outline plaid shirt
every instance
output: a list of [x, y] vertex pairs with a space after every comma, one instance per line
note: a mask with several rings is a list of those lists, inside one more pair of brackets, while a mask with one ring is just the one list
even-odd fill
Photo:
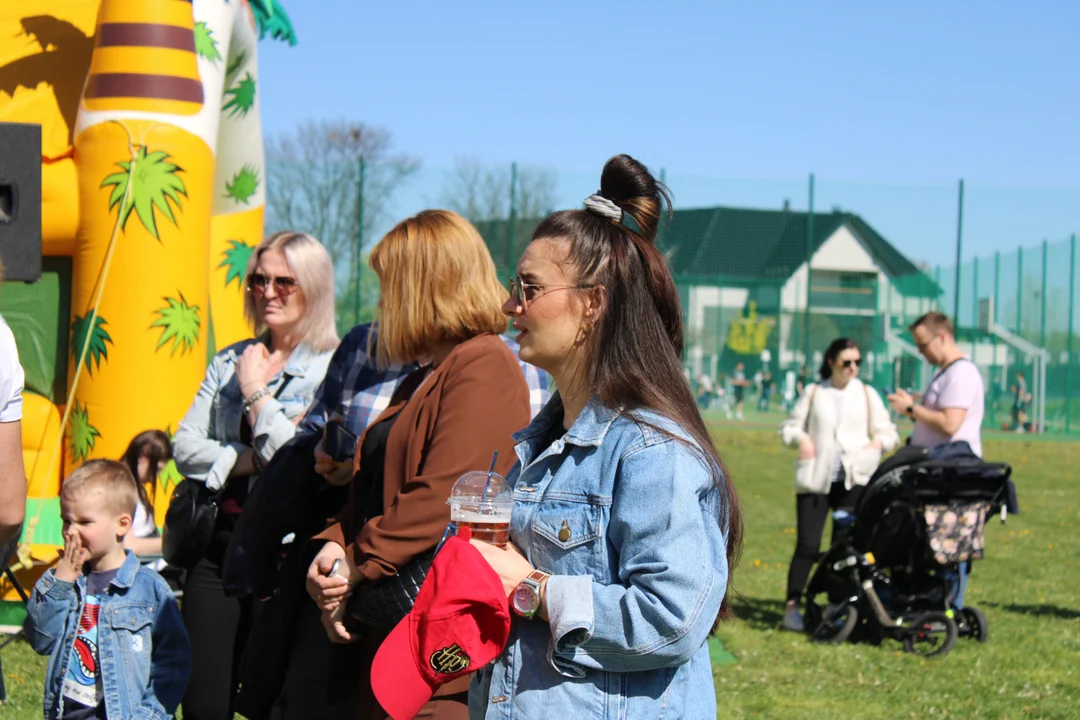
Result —
[[[393, 394], [402, 380], [419, 366], [415, 364], [393, 364], [384, 371], [378, 368], [375, 358], [368, 355], [368, 337], [372, 328], [371, 324], [361, 324], [349, 331], [331, 358], [325, 379], [316, 392], [312, 403], [299, 427], [299, 431], [320, 431], [330, 416], [336, 413], [344, 418], [344, 426], [358, 437], [388, 407]], [[533, 366], [519, 361], [530, 392], [531, 416], [535, 417], [550, 398], [547, 375]], [[516, 357], [519, 345], [511, 338], [501, 334], [501, 338]]]

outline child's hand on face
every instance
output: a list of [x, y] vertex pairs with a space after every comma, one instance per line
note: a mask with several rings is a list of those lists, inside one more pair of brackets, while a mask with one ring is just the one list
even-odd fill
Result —
[[65, 545], [56, 567], [55, 573], [56, 579], [68, 582], [74, 582], [81, 575], [83, 566], [89, 556], [89, 550], [82, 546], [80, 536], [74, 530], [70, 530], [65, 535]]

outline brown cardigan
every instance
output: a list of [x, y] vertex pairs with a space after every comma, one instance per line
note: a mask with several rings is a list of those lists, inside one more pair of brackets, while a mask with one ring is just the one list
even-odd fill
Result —
[[[380, 415], [379, 421], [401, 410], [388, 436], [385, 456], [383, 513], [360, 528], [353, 527], [357, 498], [366, 496], [352, 484], [347, 505], [334, 524], [316, 538], [340, 543], [368, 582], [395, 575], [398, 567], [438, 544], [449, 521], [450, 510], [446, 502], [455, 481], [467, 471], [488, 469], [493, 451], [499, 450], [497, 470], [505, 475], [517, 460], [511, 435], [530, 422], [529, 391], [518, 361], [500, 338], [487, 333], [459, 344], [410, 397], [398, 398]], [[353, 470], [358, 471], [363, 437], [358, 441]], [[405, 383], [416, 384], [412, 375]]]

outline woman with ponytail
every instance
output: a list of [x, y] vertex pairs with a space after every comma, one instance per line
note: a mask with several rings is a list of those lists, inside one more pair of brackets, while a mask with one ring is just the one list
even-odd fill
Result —
[[636, 159], [620, 154], [605, 164], [598, 193], [586, 199], [584, 209], [557, 212], [541, 222], [519, 263], [504, 309], [519, 332], [520, 358], [551, 373], [559, 391], [526, 429], [514, 435], [519, 461], [509, 475], [515, 502], [511, 524], [512, 544], [505, 550], [473, 541], [500, 577], [518, 616], [503, 654], [474, 678], [469, 697], [471, 717], [716, 717], [715, 700], [707, 639], [716, 622], [730, 615], [729, 585], [741, 545], [742, 523], [737, 497], [682, 372], [683, 316], [673, 279], [655, 243], [659, 224], [670, 201], [667, 191]]

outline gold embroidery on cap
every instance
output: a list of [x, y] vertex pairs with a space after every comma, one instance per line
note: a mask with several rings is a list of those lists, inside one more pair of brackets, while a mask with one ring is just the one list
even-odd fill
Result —
[[453, 674], [466, 670], [470, 665], [470, 659], [457, 644], [454, 644], [436, 651], [431, 656], [429, 660], [430, 667], [438, 674]]

